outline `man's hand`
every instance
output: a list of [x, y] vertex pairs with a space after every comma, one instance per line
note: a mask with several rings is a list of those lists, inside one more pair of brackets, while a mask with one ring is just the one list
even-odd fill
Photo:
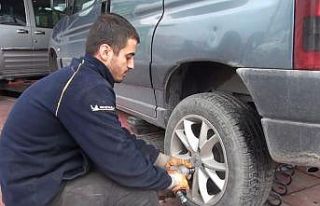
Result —
[[166, 170], [170, 171], [171, 170], [176, 166], [180, 166], [182, 165], [188, 168], [192, 168], [193, 167], [190, 161], [189, 160], [181, 159], [174, 157], [170, 157], [169, 161], [167, 161], [167, 163], [165, 165]]
[[172, 183], [169, 189], [170, 189], [175, 193], [180, 190], [188, 191], [190, 189], [188, 183], [188, 182], [186, 178], [183, 174], [179, 173], [176, 171], [168, 171], [168, 173], [172, 179]]
[[188, 168], [192, 168], [192, 164], [187, 160], [181, 159], [174, 157], [166, 155], [160, 152], [154, 164], [157, 166], [161, 167], [167, 170], [174, 170], [173, 167], [174, 166], [184, 166]]

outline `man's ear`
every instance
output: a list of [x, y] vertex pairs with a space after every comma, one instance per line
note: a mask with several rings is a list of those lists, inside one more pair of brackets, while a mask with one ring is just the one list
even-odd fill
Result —
[[102, 61], [108, 63], [110, 62], [112, 58], [114, 53], [113, 54], [113, 49], [107, 44], [101, 44], [98, 51], [98, 55]]

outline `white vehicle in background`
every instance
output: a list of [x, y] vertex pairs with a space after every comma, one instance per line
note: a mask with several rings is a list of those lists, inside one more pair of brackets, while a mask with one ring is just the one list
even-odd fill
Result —
[[53, 67], [50, 64], [48, 48], [48, 44], [54, 24], [60, 19], [60, 14], [52, 11], [50, 7], [50, 0], [0, 0], [0, 83], [5, 83], [9, 80], [13, 80], [17, 79], [30, 77], [43, 76], [49, 73]]

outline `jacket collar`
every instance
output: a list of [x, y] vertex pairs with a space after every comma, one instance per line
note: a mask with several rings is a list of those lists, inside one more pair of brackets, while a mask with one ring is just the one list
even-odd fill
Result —
[[87, 67], [97, 72], [104, 78], [114, 87], [114, 83], [115, 83], [114, 79], [111, 74], [108, 68], [99, 60], [93, 56], [89, 54], [86, 54], [83, 59], [84, 59], [84, 63], [83, 64]]

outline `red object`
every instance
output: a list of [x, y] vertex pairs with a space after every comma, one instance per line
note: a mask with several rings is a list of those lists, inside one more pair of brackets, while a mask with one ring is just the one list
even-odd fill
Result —
[[296, 0], [295, 11], [295, 17], [294, 52], [294, 68], [300, 70], [320, 70], [320, 0]]

